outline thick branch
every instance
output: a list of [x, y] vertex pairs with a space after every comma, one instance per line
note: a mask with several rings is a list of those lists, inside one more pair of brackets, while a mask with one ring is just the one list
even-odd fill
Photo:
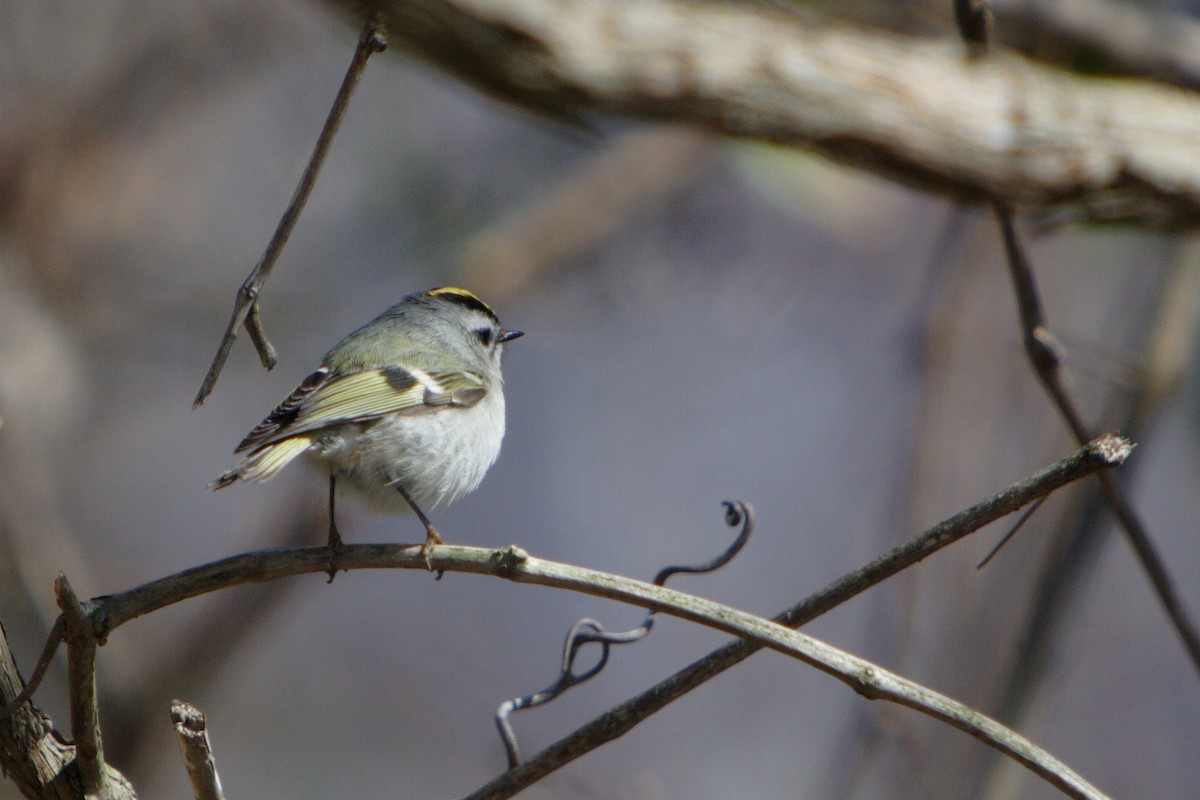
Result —
[[[0, 707], [12, 707], [11, 712], [0, 716], [0, 773], [13, 781], [23, 796], [32, 800], [77, 800], [85, 795], [75, 746], [67, 743], [54, 727], [52, 720], [27, 700], [17, 702], [24, 692], [21, 679], [9, 648], [5, 632], [0, 625]], [[90, 797], [102, 796], [108, 800], [136, 800], [136, 795], [128, 781], [118, 772], [105, 764], [100, 795], [86, 795]], [[61, 635], [57, 625], [54, 636]]]
[[[14, 782], [25, 798], [71, 800], [79, 796], [77, 772], [74, 768], [74, 747], [66, 743], [55, 732], [50, 718], [27, 702], [18, 706], [12, 714], [0, 720], [0, 771]], [[23, 688], [4, 630], [0, 625], [0, 704], [7, 705], [17, 699]]]
[[397, 44], [489, 91], [525, 106], [568, 118], [592, 111], [696, 124], [720, 132], [800, 146], [911, 185], [977, 202], [992, 198], [1066, 219], [1127, 220], [1158, 227], [1185, 228], [1200, 224], [1200, 153], [1193, 136], [1200, 127], [1200, 97], [1157, 84], [1088, 78], [1067, 74], [1006, 54], [968, 60], [958, 40], [919, 40], [829, 23], [816, 24], [768, 4], [677, 0], [392, 0], [340, 0], [344, 7], [381, 13]]

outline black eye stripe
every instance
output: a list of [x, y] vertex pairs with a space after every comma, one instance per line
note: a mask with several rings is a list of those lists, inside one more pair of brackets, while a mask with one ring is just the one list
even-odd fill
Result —
[[493, 340], [493, 330], [490, 328], [480, 328], [475, 330], [475, 333], [478, 337], [483, 345], [490, 346]]

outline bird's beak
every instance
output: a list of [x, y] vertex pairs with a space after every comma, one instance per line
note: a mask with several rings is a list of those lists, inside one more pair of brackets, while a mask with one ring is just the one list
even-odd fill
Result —
[[504, 343], [514, 340], [524, 335], [522, 331], [515, 331], [501, 330], [498, 340], [499, 342]]

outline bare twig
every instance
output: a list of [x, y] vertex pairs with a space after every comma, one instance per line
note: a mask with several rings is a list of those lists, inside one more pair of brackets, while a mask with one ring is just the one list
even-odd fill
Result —
[[1097, 800], [1107, 797], [1065, 765], [1029, 741], [982, 714], [950, 698], [788, 627], [726, 606], [661, 587], [585, 572], [574, 576], [560, 572], [560, 566], [534, 559], [510, 549], [509, 562], [510, 577], [521, 582], [528, 577], [547, 578], [550, 585], [582, 589], [598, 577], [608, 583], [603, 595], [639, 605], [644, 603], [667, 613], [732, 634], [759, 647], [767, 647], [798, 659], [845, 683], [868, 699], [887, 699], [934, 717], [968, 733], [1018, 761], [1070, 797]]
[[7, 719], [19, 708], [30, 699], [39, 686], [63, 638], [65, 627], [65, 619], [61, 614], [57, 619], [47, 639], [40, 657], [30, 678], [23, 688], [13, 699], [0, 709], [0, 721]]
[[241, 286], [235, 299], [234, 309], [218, 350], [192, 406], [199, 407], [211, 392], [230, 353], [240, 327], [245, 326], [265, 368], [271, 369], [277, 361], [275, 350], [267, 340], [261, 322], [258, 303], [259, 294], [290, 235], [307, 201], [333, 139], [339, 128], [351, 97], [363, 73], [369, 56], [386, 48], [386, 40], [382, 24], [373, 16], [363, 27], [354, 56], [328, 115], [316, 145], [293, 196], [260, 260]]
[[215, 765], [215, 761], [208, 738], [205, 718], [202, 712], [186, 702], [175, 700], [171, 704], [170, 713], [184, 758], [186, 767], [196, 800], [225, 800]]
[[1006, 533], [977, 565], [976, 569], [981, 569], [986, 566], [1015, 535], [1041, 506], [1045, 501], [1045, 496], [1034, 502], [1024, 511]]
[[[67, 646], [69, 705], [74, 759], [63, 767], [66, 779], [75, 785], [71, 796], [99, 800], [133, 800], [136, 796], [132, 787], [123, 775], [105, 763], [100, 726], [96, 681], [95, 660], [99, 640], [94, 634], [95, 626], [89, 616], [91, 608], [80, 603], [64, 574], [60, 573], [55, 582], [55, 593], [64, 624], [64, 640]], [[49, 732], [57, 736], [50, 725]]]
[[985, 0], [954, 0], [955, 19], [961, 37], [974, 55], [982, 55], [990, 49], [993, 18], [989, 3]]
[[[1066, 536], [1056, 537], [1041, 565], [1020, 631], [1020, 638], [1011, 649], [1010, 665], [1000, 671], [1007, 677], [996, 702], [991, 706], [997, 717], [1014, 725], [1024, 718], [1037, 696], [1037, 684], [1049, 667], [1051, 656], [1062, 638], [1060, 632], [1067, 620], [1069, 603], [1095, 565], [1101, 548], [1107, 543], [1111, 517], [1103, 496], [1098, 493], [1085, 497]], [[1122, 429], [1146, 430], [1187, 363], [1187, 346], [1162, 347], [1162, 339], [1178, 337], [1179, 343], [1196, 341], [1191, 333], [1200, 317], [1195, 312], [1200, 296], [1200, 272], [1190, 268], [1194, 264], [1186, 245], [1177, 246], [1173, 265], [1161, 277], [1149, 278], [1146, 265], [1139, 265], [1141, 280], [1151, 280], [1155, 320], [1148, 330], [1142, 322], [1135, 327], [1143, 329], [1137, 351], [1144, 353], [1145, 373], [1129, 379], [1134, 392], [1104, 412], [1105, 419], [1120, 419]], [[986, 797], [997, 781], [1003, 782], [1000, 759], [987, 758], [978, 766], [971, 790], [962, 796], [966, 799]], [[1133, 473], [1124, 470], [1120, 483], [1129, 486]]]
[[[814, 23], [780, 3], [694, 2], [687, 0], [449, 0], [374, 0], [368, 5], [382, 14], [394, 43], [495, 94], [528, 107], [563, 115], [596, 112], [691, 124], [729, 135], [751, 137], [810, 149], [846, 164], [921, 188], [985, 204], [992, 196], [1071, 220], [1132, 220], [1152, 226], [1190, 228], [1200, 224], [1200, 156], [1191, 133], [1200, 128], [1200, 97], [1169, 86], [1073, 75], [1006, 54], [964, 61], [958, 41], [921, 40], [829, 22]], [[358, 6], [361, 0], [340, 0], [343, 5]]]
[[[1048, 331], [1032, 267], [1016, 229], [1011, 208], [997, 200], [994, 210], [1002, 232], [1007, 260], [1016, 296], [1026, 352], [1036, 376], [1075, 438], [1081, 442], [1088, 441], [1089, 429], [1061, 378], [1061, 347]], [[1116, 518], [1177, 634], [1182, 641], [1196, 669], [1200, 672], [1200, 634], [1185, 608], [1174, 583], [1146, 529], [1121, 490], [1109, 476], [1101, 473], [1097, 477], [1106, 503]]]

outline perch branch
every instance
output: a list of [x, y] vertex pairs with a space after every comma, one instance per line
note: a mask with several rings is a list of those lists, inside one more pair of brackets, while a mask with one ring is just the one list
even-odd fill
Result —
[[[97, 597], [88, 602], [87, 611], [96, 640], [103, 643], [115, 628], [145, 614], [194, 597], [239, 585], [328, 570], [328, 547], [266, 549], [244, 553], [178, 572], [120, 593]], [[946, 520], [919, 537], [879, 558], [863, 569], [844, 578], [854, 584], [839, 590], [846, 592], [819, 614], [871, 585], [871, 577], [886, 571], [885, 578], [920, 560], [949, 543], [1081, 477], [1123, 463], [1134, 445], [1116, 434], [1106, 434], [1062, 460]], [[420, 545], [384, 544], [345, 545], [338, 559], [338, 570], [393, 568], [430, 568]], [[432, 569], [507, 576], [499, 550], [438, 544], [429, 555]], [[601, 586], [590, 593], [606, 596]]]
[[1005, 53], [964, 60], [958, 41], [917, 39], [830, 22], [814, 22], [777, 4], [675, 0], [432, 0], [341, 0], [341, 6], [380, 13], [395, 43], [487, 91], [524, 106], [562, 117], [594, 112], [692, 124], [727, 135], [756, 138], [810, 149], [840, 162], [920, 188], [980, 203], [998, 197], [1015, 206], [1044, 211], [1060, 221], [1129, 221], [1162, 228], [1193, 228], [1200, 224], [1200, 154], [1193, 135], [1200, 127], [1200, 96], [1155, 83], [1076, 76]]
[[[429, 569], [466, 572], [495, 575], [516, 581], [576, 590], [672, 614], [749, 638], [723, 649], [687, 671], [693, 686], [765, 646], [773, 647], [828, 671], [852, 663], [827, 659], [826, 645], [788, 636], [764, 620], [673, 591], [620, 577], [532, 558], [514, 546], [500, 551], [440, 544], [426, 557], [420, 545], [347, 545], [339, 555], [339, 569], [392, 568]], [[1080, 477], [1123, 462], [1133, 447], [1128, 441], [1111, 434], [1096, 440], [1067, 458], [939, 524], [921, 536], [897, 548], [777, 618], [784, 625], [797, 626], [967, 534]], [[187, 570], [118, 594], [94, 598], [85, 606], [94, 641], [103, 641], [116, 627], [137, 617], [192, 597], [232, 586], [305, 573], [325, 573], [329, 564], [327, 547], [253, 551]], [[1040, 756], [1033, 762], [1025, 743], [995, 739], [990, 729], [976, 728], [971, 733], [984, 738], [1074, 796], [1091, 797], [1090, 789]], [[546, 773], [548, 760], [540, 756], [500, 777], [506, 788], [477, 796], [507, 796]], [[893, 691], [875, 684], [872, 676], [884, 674], [873, 665], [858, 662], [842, 679], [868, 694]], [[628, 728], [670, 700], [639, 701], [621, 722]], [[964, 722], [947, 706], [935, 704], [924, 710], [957, 725]], [[584, 734], [583, 743], [560, 764], [602, 743]], [[612, 727], [607, 732], [612, 739], [623, 731]], [[889, 676], [882, 679], [894, 688], [899, 685]], [[743, 621], [753, 621], [750, 629], [740, 630]], [[908, 696], [907, 704], [925, 703]]]
[[[1013, 758], [1072, 798], [1102, 800], [1106, 797], [1061, 762], [1026, 739], [976, 711], [948, 697], [783, 625], [709, 600], [651, 584], [593, 570], [534, 558], [514, 545], [497, 551], [482, 548], [438, 545], [432, 554], [433, 568], [495, 575], [519, 582], [578, 591], [658, 611], [719, 630], [800, 660], [842, 681], [868, 699], [888, 699], [955, 726]], [[206, 576], [200, 574], [204, 567], [165, 579], [186, 588], [185, 592], [144, 592], [157, 608], [169, 595], [181, 600], [202, 587], [217, 588], [209, 582], [221, 573], [240, 582], [299, 572], [325, 572], [328, 555], [324, 547], [251, 553], [216, 562]], [[347, 545], [338, 562], [343, 569], [390, 567], [428, 569], [430, 557], [420, 546], [374, 545]], [[1078, 466], [1124, 460], [1130, 449], [1130, 444], [1113, 436], [1101, 449], [1089, 447], [1075, 460]], [[89, 612], [112, 621], [106, 613], [116, 607], [119, 595], [92, 600]], [[73, 625], [68, 615], [68, 637]], [[247, 575], [241, 567], [254, 569]]]

